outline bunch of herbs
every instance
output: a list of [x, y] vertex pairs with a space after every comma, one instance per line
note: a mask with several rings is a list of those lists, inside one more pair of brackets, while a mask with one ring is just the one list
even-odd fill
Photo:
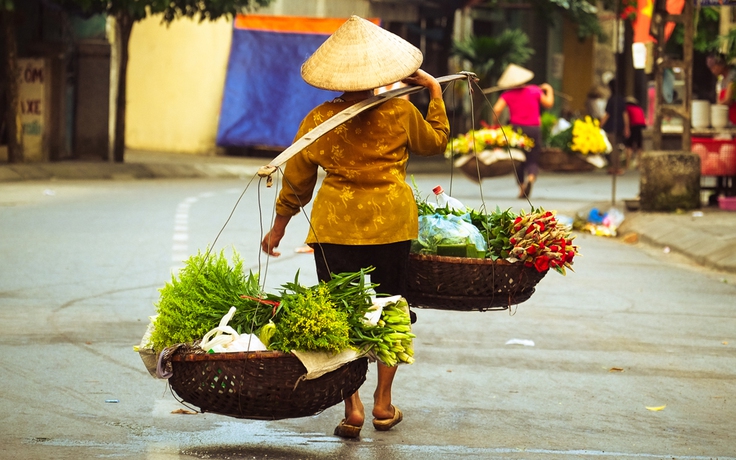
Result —
[[257, 300], [261, 298], [274, 301], [279, 299], [261, 292], [258, 282], [258, 276], [251, 273], [245, 274], [242, 260], [237, 252], [233, 251], [233, 262], [232, 266], [221, 250], [220, 254], [199, 252], [187, 260], [184, 267], [160, 291], [160, 297], [156, 306], [158, 315], [155, 321], [155, 329], [150, 339], [156, 352], [179, 343], [192, 343], [200, 339], [209, 331], [218, 325], [232, 305], [238, 309], [229, 324], [239, 333], [251, 333], [267, 323], [272, 316], [272, 307]]
[[284, 284], [276, 321], [276, 329], [268, 348], [288, 352], [292, 350], [338, 352], [348, 348], [361, 348], [360, 333], [365, 326], [362, 319], [372, 304], [371, 295], [374, 285], [365, 282], [365, 275], [371, 268], [352, 273], [333, 274], [331, 280], [311, 287], [305, 287], [299, 284], [297, 276], [293, 282]]
[[298, 286], [297, 292], [286, 294], [281, 299], [279, 316], [276, 322], [276, 330], [269, 345], [271, 349], [289, 352], [293, 350], [338, 352], [349, 347], [349, 326], [346, 312], [335, 308], [329, 297], [329, 293], [324, 283], [311, 288]]
[[471, 219], [473, 224], [479, 229], [487, 244], [488, 248], [487, 258], [488, 257], [494, 260], [508, 258], [512, 247], [509, 240], [513, 232], [513, 225], [516, 215], [509, 210], [502, 211], [497, 206], [495, 211], [489, 214], [480, 213], [475, 211], [471, 212]]

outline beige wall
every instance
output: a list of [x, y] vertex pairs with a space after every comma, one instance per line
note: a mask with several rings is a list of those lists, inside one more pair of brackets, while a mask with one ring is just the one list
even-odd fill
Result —
[[570, 110], [584, 113], [587, 94], [594, 83], [594, 65], [593, 58], [595, 41], [591, 36], [580, 42], [576, 32], [577, 28], [565, 18], [563, 28], [563, 55], [565, 56], [561, 91], [572, 97], [569, 105]]
[[231, 21], [199, 22], [186, 19], [175, 21], [169, 26], [162, 25], [160, 17], [156, 16], [134, 24], [130, 41], [127, 92], [126, 147], [133, 149], [202, 154], [214, 154], [216, 133], [230, 47], [232, 30]]

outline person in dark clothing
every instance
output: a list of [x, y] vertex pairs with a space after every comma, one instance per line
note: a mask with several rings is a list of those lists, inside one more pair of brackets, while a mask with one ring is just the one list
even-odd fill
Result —
[[630, 130], [629, 117], [626, 108], [625, 99], [616, 92], [616, 82], [613, 78], [608, 84], [611, 94], [606, 105], [605, 112], [601, 120], [602, 129], [605, 131], [610, 141], [614, 148], [612, 153], [611, 162], [609, 173], [614, 174], [620, 174], [624, 172], [620, 165], [620, 146], [630, 135]]
[[646, 120], [643, 109], [639, 104], [636, 98], [632, 97], [627, 97], [625, 101], [626, 103], [626, 110], [629, 118], [630, 134], [624, 141], [626, 148], [626, 168], [631, 169], [638, 162], [643, 143], [643, 130], [646, 126]]

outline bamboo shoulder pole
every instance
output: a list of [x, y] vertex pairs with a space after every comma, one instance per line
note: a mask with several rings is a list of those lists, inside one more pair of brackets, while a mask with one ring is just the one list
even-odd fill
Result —
[[[420, 86], [410, 86], [388, 91], [357, 103], [335, 115], [304, 135], [283, 151], [268, 164], [260, 168], [257, 173], [261, 177], [269, 177], [283, 164], [296, 154], [313, 143], [317, 139], [343, 123], [363, 112], [393, 98], [415, 93], [426, 88]], [[474, 73], [465, 71], [456, 74], [438, 77], [437, 81], [442, 84], [465, 79], [478, 80]]]

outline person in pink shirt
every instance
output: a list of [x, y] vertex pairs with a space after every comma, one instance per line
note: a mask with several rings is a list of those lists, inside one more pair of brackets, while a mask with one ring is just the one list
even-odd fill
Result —
[[[534, 146], [526, 155], [526, 160], [516, 172], [520, 189], [519, 198], [529, 197], [531, 193], [531, 188], [537, 177], [539, 169], [538, 163], [541, 152], [541, 107], [550, 108], [554, 105], [554, 90], [549, 84], [519, 86], [533, 79], [534, 74], [530, 71], [511, 64], [498, 81], [498, 86], [518, 86], [508, 90], [503, 93], [493, 107], [494, 112], [498, 117], [507, 107], [509, 111], [509, 122], [515, 129], [519, 129], [534, 141]], [[510, 75], [516, 71], [516, 76]]]
[[626, 97], [626, 109], [629, 119], [629, 135], [624, 141], [626, 148], [626, 164], [627, 168], [631, 168], [638, 161], [642, 147], [643, 141], [643, 130], [646, 126], [646, 121], [643, 109], [634, 97]]

